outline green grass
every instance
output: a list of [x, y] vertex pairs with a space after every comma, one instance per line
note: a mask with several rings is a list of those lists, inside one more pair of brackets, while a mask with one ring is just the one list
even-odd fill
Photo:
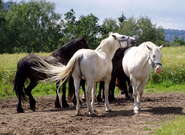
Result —
[[[18, 60], [27, 55], [26, 53], [21, 53], [17, 54], [0, 54], [0, 97], [5, 97], [14, 96], [15, 94], [12, 89], [13, 89], [13, 82], [16, 70], [16, 68]], [[36, 95], [46, 95], [52, 93], [52, 92], [48, 90], [52, 87], [54, 87], [54, 83], [53, 85], [41, 83], [34, 89], [33, 94]], [[36, 53], [39, 55], [44, 56], [49, 55], [48, 53]], [[53, 90], [54, 92], [54, 89], [52, 88]]]
[[[16, 54], [0, 54], [0, 71], [10, 71], [15, 72], [18, 60], [27, 55], [29, 54], [25, 53], [18, 53]], [[42, 56], [50, 55], [47, 53], [35, 53]]]
[[165, 123], [160, 127], [162, 128], [157, 129], [154, 133], [153, 135], [185, 135], [185, 116], [178, 116], [175, 120], [169, 121]]
[[[145, 91], [150, 93], [157, 92], [177, 92], [175, 91], [181, 92], [185, 92], [185, 62], [184, 57], [185, 59], [185, 46], [181, 46], [183, 47], [166, 47], [162, 49], [162, 53], [163, 55], [162, 59], [163, 67], [163, 72], [159, 75], [152, 73], [150, 80], [147, 85]], [[15, 73], [18, 60], [28, 54], [24, 53], [21, 53], [19, 54], [0, 54], [0, 97], [13, 96], [14, 96], [14, 94], [12, 90], [13, 85], [13, 81]], [[55, 85], [53, 84], [45, 83], [41, 83], [33, 90], [33, 94], [41, 96], [42, 95], [54, 94], [55, 89]], [[40, 53], [37, 55], [50, 55], [47, 53]]]
[[165, 82], [163, 83], [155, 84], [149, 83], [145, 88], [145, 93], [162, 93], [177, 92], [185, 92], [185, 84], [171, 84], [167, 82], [165, 84]]

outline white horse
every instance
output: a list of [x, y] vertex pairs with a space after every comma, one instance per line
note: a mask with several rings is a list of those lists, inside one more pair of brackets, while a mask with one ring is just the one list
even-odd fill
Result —
[[[49, 75], [54, 76], [49, 79], [50, 80], [54, 81], [59, 80], [64, 80], [66, 79], [72, 74], [74, 81], [75, 90], [75, 94], [77, 102], [76, 106], [77, 114], [78, 115], [80, 114], [79, 93], [80, 81], [81, 79], [85, 79], [87, 84], [86, 91], [86, 101], [88, 110], [88, 114], [94, 114], [95, 110], [94, 105], [95, 101], [96, 87], [96, 82], [103, 81], [105, 82], [105, 109], [106, 111], [110, 111], [109, 103], [108, 98], [108, 91], [109, 83], [111, 78], [112, 66], [112, 59], [115, 53], [118, 48], [123, 48], [130, 47], [135, 40], [135, 38], [123, 35], [121, 35], [117, 33], [111, 33], [108, 38], [105, 39], [101, 41], [100, 45], [94, 50], [88, 49], [81, 49], [76, 52], [70, 60], [66, 66], [53, 66], [43, 61], [40, 61], [42, 66], [41, 68], [37, 68], [35, 69], [40, 71], [38, 72], [43, 72]], [[90, 97], [92, 97], [91, 104], [90, 106]]]
[[161, 54], [160, 49], [164, 46], [157, 47], [154, 43], [150, 42], [145, 42], [143, 43], [137, 47], [132, 47], [127, 50], [126, 49], [125, 55], [122, 61], [123, 69], [125, 73], [130, 79], [133, 88], [134, 104], [134, 113], [138, 113], [140, 108], [140, 100], [142, 96], [144, 88], [145, 85], [148, 80], [151, 67], [155, 70], [156, 73], [160, 73], [162, 70], [161, 58]]

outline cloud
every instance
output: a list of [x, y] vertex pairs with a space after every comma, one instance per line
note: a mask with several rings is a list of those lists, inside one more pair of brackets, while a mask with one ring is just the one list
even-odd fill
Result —
[[[166, 28], [168, 27], [173, 28], [181, 29], [185, 29], [185, 23], [184, 25], [185, 19], [184, 15], [185, 11], [185, 7], [184, 9], [185, 1], [183, 0], [178, 0], [180, 1], [174, 0], [123, 0], [48, 0], [46, 1], [52, 2], [56, 4], [56, 11], [61, 13], [62, 14], [66, 13], [68, 11], [73, 8], [75, 11], [77, 16], [84, 15], [86, 15], [92, 13], [100, 19], [102, 20], [106, 18], [116, 18], [120, 16], [123, 12], [127, 17], [138, 17], [145, 16], [150, 17], [152, 21], [158, 25], [161, 25]], [[21, 1], [19, 0], [14, 0], [17, 1]]]

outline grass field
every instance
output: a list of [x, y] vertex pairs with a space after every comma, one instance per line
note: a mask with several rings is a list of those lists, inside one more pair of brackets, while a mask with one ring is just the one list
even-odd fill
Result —
[[[24, 53], [20, 53], [18, 54], [0, 54], [0, 87], [0, 97], [14, 96], [15, 95], [12, 89], [13, 89], [13, 82], [16, 70], [16, 68], [18, 60], [27, 55], [29, 54]], [[36, 95], [46, 95], [54, 93], [53, 89], [55, 88], [54, 84], [47, 84], [41, 83], [34, 89], [33, 94]], [[38, 53], [38, 55], [44, 56], [48, 55], [48, 53]]]
[[157, 129], [153, 135], [185, 135], [185, 116], [179, 116], [177, 117], [175, 118], [177, 119], [170, 121], [168, 121], [162, 124], [161, 128]]
[[[159, 75], [152, 73], [150, 77], [150, 82], [149, 80], [148, 84], [145, 89], [145, 92], [151, 93], [172, 92], [185, 92], [185, 59], [184, 61], [185, 55], [185, 46], [181, 46], [183, 47], [167, 47], [162, 49], [163, 57], [162, 56], [163, 69], [163, 73]], [[21, 53], [23, 54], [1, 54], [0, 57], [0, 98], [5, 98], [9, 96], [13, 96], [15, 95], [13, 91], [12, 91], [14, 75], [15, 75], [16, 67], [18, 60], [28, 54], [24, 53]], [[154, 133], [154, 135], [185, 135], [184, 124], [185, 126], [185, 117], [183, 116], [179, 116], [174, 120], [163, 123], [163, 126]], [[33, 91], [33, 95], [41, 96], [55, 94], [55, 84], [51, 83], [40, 83]], [[39, 55], [49, 55], [46, 53], [39, 53]], [[117, 94], [120, 91], [116, 90]]]
[[[185, 59], [184, 61], [185, 55], [185, 46], [181, 46], [183, 47], [166, 47], [162, 49], [163, 57], [162, 56], [163, 69], [163, 73], [159, 75], [153, 74], [150, 76], [150, 80], [146, 88], [146, 92], [166, 92], [181, 91], [185, 91], [185, 83], [184, 85], [185, 79]], [[22, 54], [1, 54], [0, 57], [0, 97], [12, 96], [14, 94], [12, 90], [14, 75], [15, 75], [16, 67], [18, 60], [28, 54], [24, 53], [20, 53]], [[54, 90], [55, 85], [50, 83], [40, 83], [33, 91], [34, 96], [35, 95], [43, 95], [54, 94]], [[46, 53], [40, 53], [37, 55], [49, 55]]]

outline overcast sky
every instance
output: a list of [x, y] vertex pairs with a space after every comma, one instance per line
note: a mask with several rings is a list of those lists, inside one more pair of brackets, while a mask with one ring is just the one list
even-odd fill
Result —
[[[91, 13], [92, 13], [96, 16], [101, 20], [105, 19], [106, 18], [112, 18], [116, 19], [118, 17], [123, 13], [124, 13], [126, 17], [149, 17], [152, 21], [152, 22], [158, 26], [161, 26], [165, 28], [181, 29], [185, 29], [185, 0], [46, 0], [56, 4], [56, 11], [62, 14], [66, 13], [68, 11], [73, 8], [76, 13], [77, 16], [83, 15], [87, 15]], [[16, 1], [18, 2], [22, 0], [9, 0], [12, 1]], [[8, 0], [3, 0], [6, 1], [10, 1]]]

